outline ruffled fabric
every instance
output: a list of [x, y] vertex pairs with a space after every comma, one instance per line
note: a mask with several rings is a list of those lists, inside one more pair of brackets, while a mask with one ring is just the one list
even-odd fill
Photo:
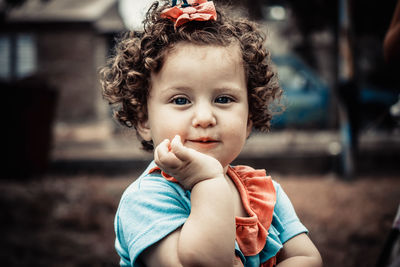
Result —
[[202, 0], [190, 0], [187, 2], [191, 5], [187, 7], [175, 6], [171, 8], [165, 9], [161, 14], [161, 18], [167, 18], [173, 21], [176, 28], [189, 21], [202, 21], [215, 20], [217, 19], [217, 15], [215, 7], [212, 1]]
[[284, 231], [283, 223], [279, 220], [278, 216], [274, 213], [273, 215], [273, 219], [270, 227], [268, 231], [269, 233], [267, 239], [266, 245], [265, 246], [262, 250], [259, 255], [259, 258], [262, 260], [270, 259], [271, 257], [276, 256], [281, 249], [282, 249], [283, 245], [280, 238], [280, 233]]
[[273, 212], [276, 201], [276, 194], [271, 177], [267, 176], [265, 170], [256, 170], [247, 166], [237, 166], [233, 167], [229, 167], [227, 173], [235, 184], [240, 194], [244, 208], [250, 217], [236, 217], [236, 239], [242, 252], [246, 256], [251, 256], [259, 254], [263, 249], [266, 243], [269, 234], [268, 230], [271, 225], [273, 217]]
[[[242, 253], [246, 256], [251, 256], [259, 254], [265, 246], [267, 241], [271, 239], [273, 243], [279, 242], [279, 232], [271, 224], [274, 218], [273, 213], [276, 200], [276, 192], [271, 177], [267, 176], [265, 170], [256, 170], [247, 166], [237, 166], [233, 167], [229, 167], [227, 173], [235, 184], [238, 190], [242, 200], [243, 206], [249, 217], [236, 217], [236, 240]], [[148, 172], [160, 171], [162, 176], [169, 181], [174, 182], [178, 182], [176, 179], [162, 171], [159, 167], [155, 167]], [[270, 232], [273, 232], [273, 238], [268, 238]], [[280, 244], [279, 249], [283, 246]]]
[[148, 173], [150, 174], [154, 172], [160, 172], [163, 177], [164, 178], [169, 181], [171, 182], [178, 183], [179, 183], [175, 178], [169, 175], [163, 171], [157, 166], [156, 166], [152, 168], [151, 168]]
[[282, 248], [283, 246], [281, 239], [280, 233], [284, 231], [284, 228], [282, 223], [277, 216], [274, 212], [272, 222], [268, 230], [268, 234], [266, 243], [264, 247], [258, 255], [249, 256], [245, 256], [240, 249], [236, 242], [235, 246], [237, 257], [243, 262], [244, 266], [270, 267], [275, 266], [277, 260], [276, 256]]

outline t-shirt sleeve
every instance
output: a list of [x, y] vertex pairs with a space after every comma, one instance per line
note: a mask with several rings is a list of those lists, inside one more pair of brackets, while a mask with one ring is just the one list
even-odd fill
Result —
[[129, 188], [124, 193], [119, 206], [115, 220], [116, 242], [115, 246], [121, 257], [121, 263], [125, 261], [133, 266], [141, 266], [137, 261], [140, 254], [148, 247], [156, 243], [184, 224], [190, 213], [190, 197], [189, 193], [184, 191], [179, 185], [167, 181], [160, 176], [154, 175], [149, 175], [142, 178]]
[[301, 223], [289, 198], [280, 185], [280, 184], [274, 181], [274, 185], [276, 190], [276, 194], [277, 200], [274, 209], [274, 220], [278, 220], [281, 226], [279, 238], [283, 244], [290, 239], [299, 234], [308, 232], [307, 228]]

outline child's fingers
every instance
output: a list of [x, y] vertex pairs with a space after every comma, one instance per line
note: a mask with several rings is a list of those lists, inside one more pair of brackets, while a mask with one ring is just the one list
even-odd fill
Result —
[[180, 162], [180, 160], [172, 153], [171, 152], [169, 148], [170, 144], [170, 140], [166, 139], [157, 146], [154, 152], [154, 158], [155, 162], [160, 168], [164, 169], [175, 168], [179, 166]]
[[182, 161], [186, 161], [190, 160], [191, 156], [191, 149], [186, 147], [182, 144], [181, 139], [179, 135], [176, 135], [171, 142], [171, 151], [174, 153], [176, 157]]
[[168, 153], [169, 149], [168, 148], [170, 145], [170, 141], [167, 139], [166, 139], [163, 141], [156, 147], [155, 152], [155, 156], [158, 155], [160, 155]]
[[[166, 143], [169, 143], [169, 140], [165, 139], [167, 140], [165, 140], [158, 145], [154, 150], [154, 159], [156, 164], [159, 165], [160, 165], [160, 162], [161, 164], [159, 157], [160, 159], [159, 155], [161, 154], [164, 154], [165, 152], [165, 145], [169, 145]], [[164, 149], [164, 153], [163, 151]]]

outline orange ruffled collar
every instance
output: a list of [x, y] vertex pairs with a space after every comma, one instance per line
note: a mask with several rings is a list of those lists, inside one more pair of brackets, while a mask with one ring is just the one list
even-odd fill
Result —
[[[227, 173], [234, 183], [241, 196], [242, 203], [249, 217], [236, 217], [236, 240], [242, 252], [245, 256], [251, 256], [259, 254], [264, 247], [267, 239], [268, 233], [273, 217], [273, 212], [276, 201], [276, 194], [271, 177], [266, 175], [265, 170], [256, 170], [248, 166], [237, 166], [233, 167], [229, 166]], [[154, 167], [148, 173], [160, 171], [163, 177], [169, 181], [178, 183], [178, 181], [164, 172], [158, 167]]]

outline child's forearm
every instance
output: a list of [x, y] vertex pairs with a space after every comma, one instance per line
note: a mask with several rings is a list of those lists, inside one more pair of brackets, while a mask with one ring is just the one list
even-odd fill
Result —
[[386, 33], [383, 45], [384, 55], [386, 62], [391, 63], [398, 64], [398, 60], [400, 59], [400, 48], [399, 50], [400, 44], [400, 1], [398, 1], [388, 30]]
[[294, 266], [299, 267], [321, 267], [323, 266], [322, 261], [320, 257], [298, 256], [297, 256], [286, 259], [278, 264], [277, 263], [277, 267], [290, 267]]
[[200, 182], [193, 187], [191, 194], [191, 213], [181, 230], [178, 247], [178, 255], [183, 266], [189, 265], [204, 266], [233, 266], [234, 256], [235, 226], [234, 208], [232, 201], [232, 193], [224, 176], [210, 179]]

